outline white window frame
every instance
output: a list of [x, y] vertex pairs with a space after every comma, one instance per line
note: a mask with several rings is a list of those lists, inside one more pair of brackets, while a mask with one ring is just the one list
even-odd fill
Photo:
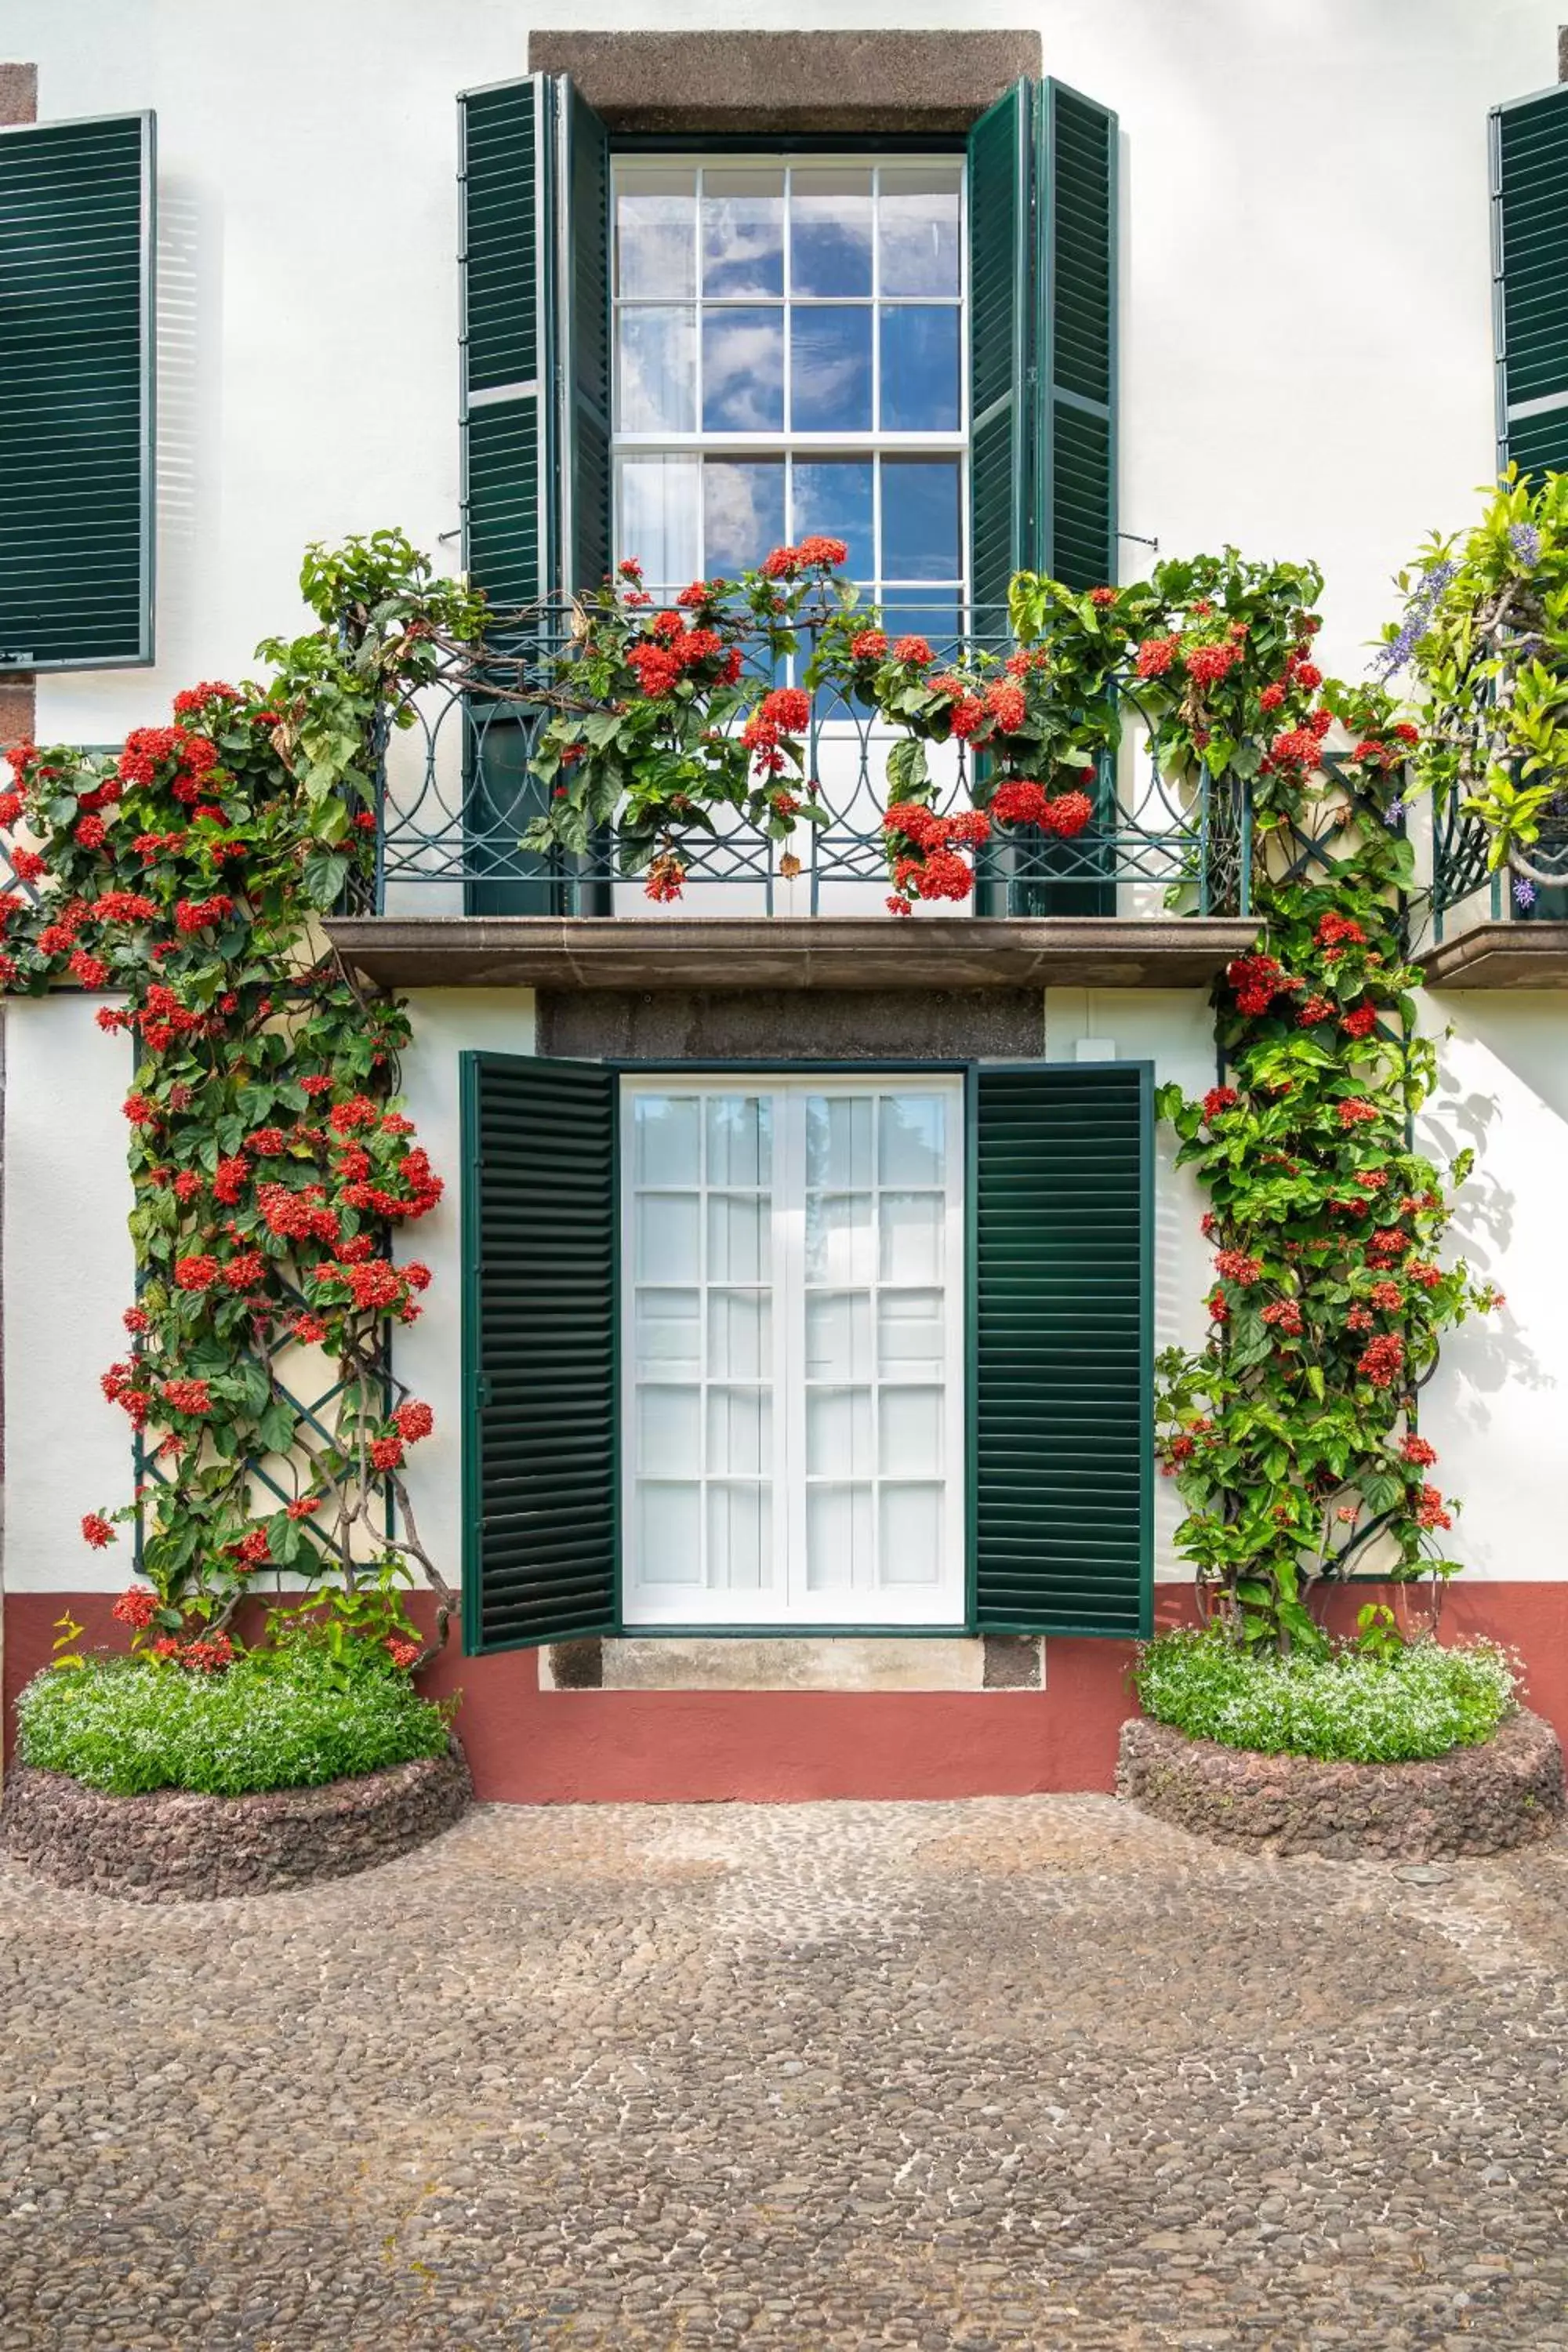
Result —
[[[967, 1433], [965, 1357], [968, 1310], [965, 1088], [962, 1073], [868, 1069], [856, 1073], [777, 1072], [621, 1074], [618, 1139], [623, 1205], [620, 1237], [621, 1619], [627, 1629], [964, 1630], [967, 1620]], [[943, 1453], [941, 1573], [933, 1583], [823, 1593], [807, 1588], [805, 1100], [811, 1096], [893, 1093], [939, 1096], [946, 1107], [945, 1213], [943, 1227]], [[773, 1582], [758, 1591], [639, 1582], [637, 1551], [637, 1385], [636, 1323], [635, 1107], [640, 1097], [740, 1095], [772, 1097], [774, 1105], [772, 1232]], [[878, 1393], [884, 1385], [877, 1361], [876, 1277], [842, 1287], [872, 1290], [872, 1433], [875, 1444]], [[874, 1469], [870, 1482], [874, 1528], [883, 1474]], [[880, 1169], [873, 1169], [873, 1189], [898, 1192], [906, 1187], [880, 1184]]]
[[[709, 151], [613, 156], [611, 194], [612, 533], [616, 558], [644, 552], [622, 544], [621, 458], [642, 456], [691, 457], [700, 468], [703, 457], [783, 458], [785, 516], [793, 513], [794, 459], [951, 457], [958, 461], [959, 540], [957, 576], [939, 583], [883, 576], [882, 467], [873, 462], [873, 578], [861, 583], [869, 602], [890, 591], [907, 596], [928, 591], [934, 605], [952, 597], [962, 632], [970, 604], [970, 541], [971, 301], [967, 172], [952, 151], [895, 155], [870, 148], [801, 155], [761, 150], [718, 155]], [[770, 308], [776, 301], [784, 315], [783, 380], [785, 415], [789, 413], [791, 352], [789, 320], [795, 307], [868, 307], [871, 311], [872, 416], [880, 414], [881, 337], [876, 327], [883, 308], [952, 305], [959, 318], [959, 415], [952, 431], [705, 431], [701, 425], [703, 391], [701, 314], [704, 308]], [[879, 192], [881, 173], [929, 166], [957, 166], [959, 284], [957, 298], [883, 295], [880, 289], [880, 240], [873, 237], [871, 294], [857, 300], [795, 293], [792, 285], [789, 176], [793, 168], [868, 170]], [[627, 432], [621, 427], [619, 294], [615, 251], [616, 173], [626, 170], [691, 170], [695, 175], [698, 230], [697, 275], [691, 297], [625, 297], [628, 309], [691, 309], [695, 318], [694, 383], [696, 430]], [[776, 170], [784, 175], [784, 277], [780, 297], [703, 296], [700, 277], [700, 208], [704, 169], [726, 174], [750, 169]], [[695, 527], [700, 558], [693, 577], [710, 576], [700, 472]], [[650, 589], [674, 592], [686, 583], [648, 580]], [[916, 608], [910, 625], [921, 626]]]

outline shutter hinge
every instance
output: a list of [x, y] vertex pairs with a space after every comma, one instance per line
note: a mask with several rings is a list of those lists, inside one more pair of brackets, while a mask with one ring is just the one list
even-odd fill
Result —
[[475, 1401], [477, 1408], [482, 1410], [493, 1402], [493, 1388], [490, 1377], [482, 1373], [476, 1376], [475, 1390]]

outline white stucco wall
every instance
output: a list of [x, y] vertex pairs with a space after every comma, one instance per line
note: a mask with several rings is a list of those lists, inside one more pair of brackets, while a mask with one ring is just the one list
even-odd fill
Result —
[[[1557, 0], [861, 0], [858, 26], [1040, 25], [1047, 69], [1117, 108], [1122, 127], [1121, 520], [1171, 553], [1229, 541], [1258, 555], [1316, 555], [1328, 572], [1326, 656], [1348, 671], [1389, 607], [1388, 580], [1430, 527], [1462, 523], [1493, 455], [1485, 110], [1553, 79]], [[457, 530], [455, 92], [526, 69], [529, 0], [270, 0], [266, 11], [187, 0], [6, 0], [0, 50], [37, 62], [44, 118], [155, 106], [161, 147], [158, 667], [43, 680], [39, 734], [97, 742], [154, 717], [191, 678], [245, 672], [257, 639], [300, 618], [294, 579], [303, 542], [396, 521], [429, 548]], [[89, 1007], [62, 1000], [10, 1015], [5, 1195], [10, 1588], [121, 1583], [124, 1555], [88, 1553], [76, 1532], [81, 1508], [125, 1491], [124, 1422], [97, 1394], [130, 1292], [121, 1045], [92, 1028]], [[1487, 1161], [1463, 1199], [1464, 1239], [1510, 1294], [1510, 1315], [1454, 1342], [1424, 1410], [1447, 1482], [1469, 1497], [1460, 1546], [1483, 1575], [1568, 1574], [1553, 1514], [1568, 1359], [1561, 1204], [1568, 1193], [1568, 1004], [1563, 1000], [1451, 998], [1441, 1127], [1486, 1126]], [[399, 1370], [437, 1408], [438, 1433], [416, 1457], [414, 1488], [431, 1547], [456, 1570], [458, 1378], [457, 1048], [524, 1045], [531, 1015], [525, 997], [501, 992], [421, 996], [408, 1090], [451, 1202], [409, 1244], [437, 1273], [426, 1318], [399, 1340]], [[1096, 1035], [1199, 1088], [1210, 1076], [1207, 1015], [1201, 995], [1058, 992], [1047, 1012], [1052, 1053]], [[537, 22], [587, 27], [837, 28], [838, 0], [560, 5], [532, 0]], [[1165, 1172], [1159, 1199], [1160, 1339], [1196, 1338], [1205, 1271], [1191, 1190]]]
[[89, 1550], [80, 1537], [80, 1518], [89, 1509], [115, 1509], [129, 1498], [132, 1481], [130, 1423], [100, 1392], [100, 1374], [129, 1348], [121, 1317], [134, 1298], [134, 1267], [126, 1221], [132, 1202], [122, 1105], [133, 1070], [128, 1043], [96, 1027], [92, 1002], [61, 995], [6, 1006], [4, 1216], [5, 1449], [5, 1589], [14, 1591], [65, 1589], [118, 1591], [129, 1580], [129, 1537], [106, 1551]]

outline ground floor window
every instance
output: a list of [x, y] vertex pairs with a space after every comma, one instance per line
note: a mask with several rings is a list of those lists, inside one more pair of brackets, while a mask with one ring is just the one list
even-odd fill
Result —
[[954, 1076], [750, 1077], [718, 1079], [624, 1078], [621, 1090], [623, 1615], [627, 1624], [952, 1624], [964, 1621], [963, 1082]]

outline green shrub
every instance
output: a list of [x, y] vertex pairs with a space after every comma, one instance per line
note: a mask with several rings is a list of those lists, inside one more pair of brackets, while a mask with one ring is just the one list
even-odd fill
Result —
[[89, 1654], [79, 1666], [48, 1667], [27, 1685], [18, 1702], [20, 1760], [115, 1794], [134, 1794], [169, 1787], [226, 1796], [329, 1782], [443, 1752], [448, 1738], [447, 1710], [417, 1696], [405, 1675], [384, 1668], [342, 1675], [318, 1650], [243, 1653], [225, 1673], [210, 1675], [145, 1659]]
[[1484, 1642], [1447, 1648], [1425, 1638], [1381, 1657], [1347, 1645], [1322, 1654], [1278, 1655], [1246, 1652], [1215, 1628], [1166, 1633], [1142, 1648], [1133, 1680], [1146, 1714], [1189, 1735], [1240, 1749], [1310, 1756], [1324, 1759], [1384, 1762], [1428, 1759], [1488, 1739], [1517, 1702], [1518, 1675], [1507, 1654]]

